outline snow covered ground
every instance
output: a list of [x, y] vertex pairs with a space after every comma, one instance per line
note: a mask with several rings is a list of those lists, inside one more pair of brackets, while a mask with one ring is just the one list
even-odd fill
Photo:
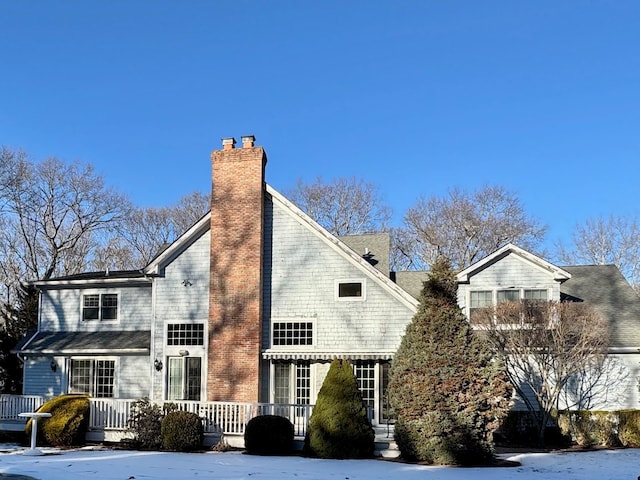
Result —
[[295, 457], [267, 457], [251, 456], [238, 452], [176, 453], [81, 449], [62, 451], [43, 449], [46, 455], [36, 457], [23, 455], [22, 450], [0, 444], [0, 477], [10, 474], [26, 475], [43, 480], [190, 480], [194, 479], [221, 480], [412, 480], [505, 480], [509, 479], [524, 480], [534, 479], [555, 480], [636, 480], [640, 474], [640, 449], [613, 450], [592, 452], [562, 453], [541, 453], [502, 455], [502, 458], [518, 461], [522, 466], [507, 468], [460, 468], [417, 466], [382, 460], [324, 460]]

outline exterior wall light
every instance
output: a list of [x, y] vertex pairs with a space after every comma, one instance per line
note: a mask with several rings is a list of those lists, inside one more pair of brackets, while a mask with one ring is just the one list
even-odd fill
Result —
[[58, 366], [54, 358], [52, 358], [50, 365], [52, 372], [56, 372], [58, 367]]
[[156, 358], [154, 362], [154, 366], [156, 370], [157, 371], [161, 371], [163, 367], [163, 365], [162, 361]]

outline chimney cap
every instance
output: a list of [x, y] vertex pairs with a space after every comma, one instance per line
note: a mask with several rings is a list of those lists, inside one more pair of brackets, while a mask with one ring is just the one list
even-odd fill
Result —
[[254, 147], [255, 137], [254, 135], [245, 135], [241, 137], [243, 146], [243, 148], [250, 147]]
[[225, 137], [227, 138], [222, 138], [222, 144], [224, 149], [230, 149], [235, 148], [236, 141], [234, 137]]

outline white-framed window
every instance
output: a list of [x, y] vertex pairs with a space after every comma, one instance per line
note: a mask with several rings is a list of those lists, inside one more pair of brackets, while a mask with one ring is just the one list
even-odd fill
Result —
[[471, 322], [474, 323], [474, 311], [493, 305], [493, 292], [490, 290], [484, 290], [480, 291], [470, 291], [469, 312], [469, 317]]
[[167, 380], [167, 400], [193, 400], [197, 401], [201, 400], [202, 380], [202, 361], [201, 357], [176, 356], [167, 358], [168, 369]]
[[312, 346], [314, 339], [314, 321], [306, 319], [286, 320], [276, 319], [272, 321], [272, 347], [289, 347]]
[[311, 402], [311, 367], [309, 361], [301, 361], [297, 362], [273, 362], [272, 367], [273, 403], [282, 404], [296, 404], [309, 405]]
[[204, 324], [200, 323], [169, 323], [167, 326], [167, 346], [204, 346]]
[[89, 321], [96, 320], [105, 321], [118, 321], [118, 293], [88, 293], [82, 295], [82, 321]]
[[339, 301], [362, 301], [366, 299], [366, 283], [365, 279], [340, 279], [335, 281], [335, 298]]
[[116, 361], [112, 359], [86, 358], [72, 358], [70, 361], [69, 393], [81, 393], [90, 395], [99, 398], [113, 398], [115, 395], [115, 375]]
[[376, 396], [376, 384], [375, 377], [376, 363], [373, 361], [358, 361], [353, 364], [354, 373], [357, 381], [358, 387], [362, 395], [363, 400], [366, 406], [371, 410], [374, 408]]
[[474, 311], [508, 301], [514, 302], [523, 301], [531, 303], [530, 307], [535, 309], [539, 302], [544, 302], [549, 300], [550, 294], [549, 289], [543, 288], [512, 288], [506, 289], [483, 290], [473, 290], [469, 292], [469, 306], [468, 310], [471, 323], [477, 323], [474, 319]]

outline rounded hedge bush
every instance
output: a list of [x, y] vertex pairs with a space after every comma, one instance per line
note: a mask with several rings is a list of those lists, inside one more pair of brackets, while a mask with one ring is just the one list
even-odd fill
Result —
[[173, 411], [166, 414], [162, 421], [161, 428], [162, 444], [164, 449], [172, 451], [179, 451], [184, 452], [196, 450], [201, 448], [204, 434], [203, 429], [202, 422], [199, 416], [192, 412], [178, 411]]
[[[90, 407], [88, 395], [70, 394], [64, 394], [56, 397], [46, 402], [39, 408], [38, 412], [52, 413], [51, 417], [38, 419], [38, 442], [43, 444], [57, 447], [74, 446], [80, 446], [85, 444], [85, 438], [88, 426]], [[25, 428], [25, 432], [30, 439], [33, 420], [29, 419]]]
[[294, 430], [293, 424], [287, 418], [274, 415], [263, 415], [252, 418], [247, 424], [244, 436], [246, 452], [250, 454], [263, 455], [287, 455], [293, 450]]

